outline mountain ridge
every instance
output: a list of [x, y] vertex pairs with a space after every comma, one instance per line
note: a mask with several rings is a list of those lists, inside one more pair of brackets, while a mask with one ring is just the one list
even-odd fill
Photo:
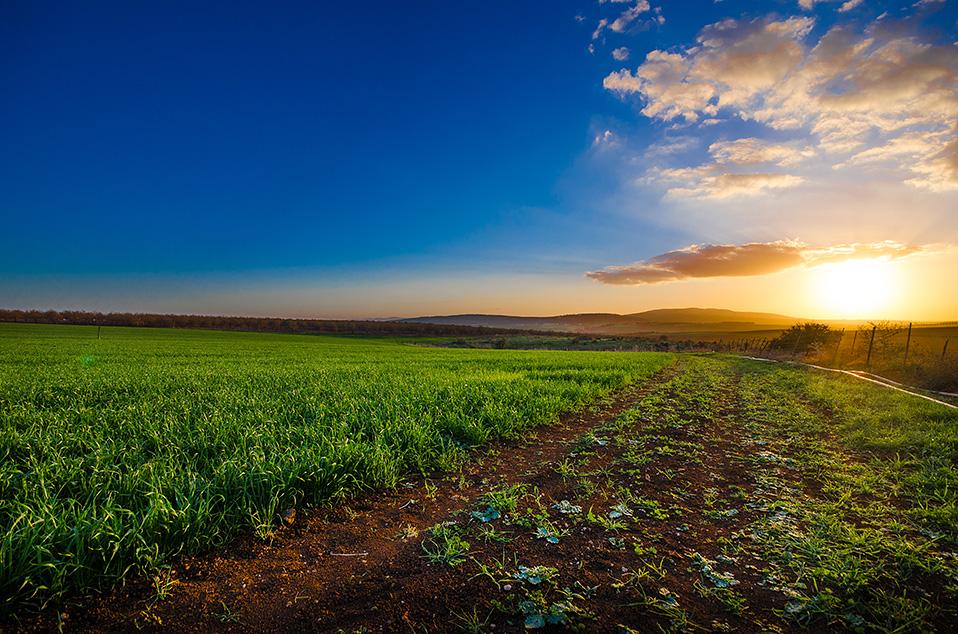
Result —
[[548, 316], [524, 316], [476, 313], [468, 314], [423, 316], [398, 320], [407, 323], [429, 323], [433, 324], [538, 330], [549, 332], [573, 332], [585, 334], [630, 334], [711, 331], [748, 331], [778, 329], [809, 320], [774, 313], [691, 307], [687, 308], [664, 308], [626, 314], [610, 313], [578, 313]]

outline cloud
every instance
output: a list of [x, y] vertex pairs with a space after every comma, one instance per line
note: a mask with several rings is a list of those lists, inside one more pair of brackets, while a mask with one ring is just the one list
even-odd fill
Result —
[[[829, 3], [841, 1], [842, 0], [798, 0], [798, 3], [801, 8], [807, 11], [813, 10], [816, 4]], [[847, 0], [839, 7], [838, 12], [843, 13], [848, 11], [856, 7], [861, 4], [864, 0]]]
[[645, 157], [664, 156], [676, 154], [684, 152], [700, 144], [700, 140], [692, 136], [681, 136], [674, 138], [669, 138], [657, 143], [653, 143], [646, 148]]
[[660, 26], [666, 23], [666, 18], [662, 15], [662, 11], [661, 7], [654, 7], [654, 13], [656, 14], [654, 19]]
[[778, 166], [789, 166], [797, 164], [815, 152], [808, 148], [799, 148], [792, 144], [766, 142], [757, 138], [742, 138], [737, 140], [727, 141], [717, 141], [709, 146], [709, 151], [717, 163], [741, 165], [770, 164]]
[[609, 27], [613, 31], [619, 33], [623, 32], [639, 15], [650, 10], [650, 5], [648, 0], [636, 0], [635, 5], [623, 11]]
[[646, 178], [670, 183], [666, 194], [675, 197], [687, 197], [717, 199], [723, 199], [732, 197], [754, 195], [797, 186], [804, 182], [803, 178], [795, 175], [767, 172], [739, 172], [727, 171], [717, 164], [712, 164], [698, 167], [655, 170]]
[[838, 12], [843, 13], [847, 12], [857, 7], [862, 4], [863, 0], [848, 0], [839, 7]]
[[595, 135], [593, 142], [593, 147], [607, 146], [613, 144], [615, 141], [615, 135], [611, 130], [605, 129], [605, 130]]
[[723, 109], [748, 107], [754, 95], [771, 89], [785, 78], [792, 69], [802, 61], [804, 50], [800, 41], [814, 25], [813, 18], [800, 17], [777, 21], [741, 24], [730, 19], [704, 27], [698, 38], [699, 46], [680, 52], [652, 50], [633, 74], [624, 69], [618, 74], [626, 73], [634, 79], [631, 90], [619, 90], [620, 94], [639, 93], [645, 103], [642, 113], [649, 117], [669, 121], [681, 118], [687, 122], [697, 121], [701, 115], [714, 115]]
[[637, 92], [641, 84], [639, 79], [633, 76], [627, 68], [611, 73], [603, 79], [603, 87], [608, 90], [622, 94]]
[[618, 47], [611, 52], [612, 56], [615, 60], [620, 61], [624, 61], [628, 59], [630, 54], [630, 50], [626, 47]]
[[586, 273], [587, 277], [604, 284], [623, 285], [644, 285], [698, 278], [751, 276], [766, 275], [801, 266], [810, 266], [853, 259], [900, 258], [932, 249], [928, 246], [911, 246], [892, 241], [869, 243], [838, 244], [824, 247], [812, 247], [796, 241], [777, 241], [731, 245], [695, 244], [628, 265], [608, 267], [602, 270]]
[[609, 74], [602, 83], [606, 89], [624, 98], [634, 94], [641, 100], [643, 116], [681, 126], [736, 119], [761, 123], [772, 129], [807, 134], [810, 144], [824, 155], [835, 155], [836, 164], [843, 159], [836, 155], [861, 152], [875, 146], [886, 145], [911, 132], [941, 133], [930, 138], [936, 141], [911, 169], [910, 185], [939, 191], [953, 182], [947, 156], [938, 155], [958, 134], [953, 124], [958, 117], [958, 46], [930, 44], [907, 32], [907, 27], [875, 22], [861, 34], [842, 25], [834, 26], [816, 41], [808, 41], [816, 20], [809, 16], [781, 18], [772, 17], [743, 21], [728, 19], [703, 27], [694, 46], [670, 50], [652, 50], [634, 71], [624, 68]]
[[[750, 137], [740, 139], [716, 141], [708, 147], [712, 162], [692, 167], [668, 168], [651, 168], [639, 182], [648, 183], [665, 183], [669, 196], [718, 199], [759, 194], [799, 186], [806, 180], [800, 176], [775, 170], [779, 168], [795, 166], [814, 153], [811, 149], [788, 143], [773, 143]], [[664, 152], [646, 153], [649, 157], [668, 154]], [[679, 150], [690, 146], [686, 143]]]
[[603, 18], [599, 20], [596, 28], [593, 32], [591, 38], [594, 41], [600, 37], [602, 32], [608, 24], [609, 22], [607, 19]]
[[938, 152], [918, 163], [913, 169], [917, 175], [908, 181], [911, 184], [938, 192], [958, 189], [958, 138], [951, 141]]

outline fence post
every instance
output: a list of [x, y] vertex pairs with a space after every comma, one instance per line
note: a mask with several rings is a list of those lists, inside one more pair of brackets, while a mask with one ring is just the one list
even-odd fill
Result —
[[866, 361], [866, 367], [870, 369], [870, 362], [872, 354], [874, 340], [877, 327], [873, 325], [873, 327], [870, 338], [869, 343]]
[[856, 329], [853, 336], [853, 341], [851, 347], [851, 351], [853, 359], [854, 358], [856, 343], [857, 342], [858, 328], [856, 328]]
[[948, 347], [949, 341], [949, 339], [946, 339], [943, 348], [941, 355], [941, 360], [943, 361], [946, 355]]
[[912, 333], [912, 322], [909, 322], [904, 355], [904, 365], [907, 366], [910, 346], [910, 341]]

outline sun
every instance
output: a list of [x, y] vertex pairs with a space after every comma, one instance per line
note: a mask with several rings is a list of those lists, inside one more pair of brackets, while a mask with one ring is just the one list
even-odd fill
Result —
[[832, 317], [858, 319], [880, 317], [880, 313], [886, 311], [895, 299], [898, 291], [898, 271], [891, 261], [884, 259], [862, 259], [824, 265], [816, 269], [815, 291], [819, 303]]

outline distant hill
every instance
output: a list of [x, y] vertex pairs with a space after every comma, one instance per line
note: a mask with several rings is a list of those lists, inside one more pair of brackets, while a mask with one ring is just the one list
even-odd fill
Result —
[[741, 332], [779, 329], [807, 320], [773, 313], [743, 312], [724, 309], [698, 308], [678, 308], [674, 309], [658, 309], [623, 315], [612, 313], [588, 313], [541, 317], [532, 317], [480, 314], [417, 317], [397, 320], [406, 323], [421, 323], [492, 328], [616, 335], [715, 332]]

